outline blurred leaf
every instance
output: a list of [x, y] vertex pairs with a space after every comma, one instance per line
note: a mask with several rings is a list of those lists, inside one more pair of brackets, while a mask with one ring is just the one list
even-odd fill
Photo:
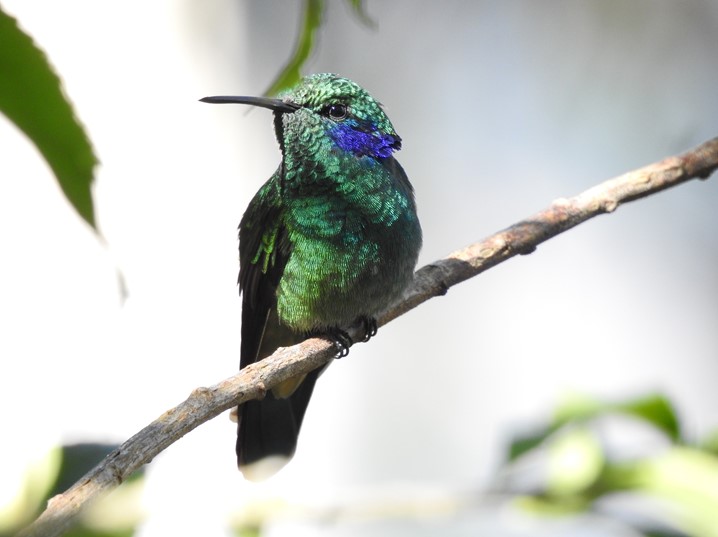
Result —
[[579, 496], [554, 497], [536, 496], [517, 496], [514, 501], [515, 504], [518, 508], [539, 516], [548, 516], [555, 517], [571, 515], [585, 512], [591, 505], [583, 498]]
[[229, 522], [233, 535], [237, 537], [259, 537], [265, 533], [265, 529], [270, 521], [283, 516], [292, 510], [291, 504], [287, 502], [286, 498], [275, 496], [267, 496], [260, 499], [252, 500], [243, 503], [240, 509], [235, 512]]
[[[119, 487], [90, 505], [80, 514], [79, 523], [75, 526], [76, 530], [85, 532], [76, 535], [86, 535], [116, 537], [122, 537], [133, 535], [137, 527], [146, 516], [141, 506], [141, 500], [144, 490], [144, 481], [136, 479], [124, 483]], [[76, 537], [74, 533], [68, 533], [65, 537]]]
[[243, 526], [241, 527], [234, 528], [233, 532], [236, 537], [261, 537], [261, 528], [257, 526]]
[[313, 50], [316, 31], [321, 25], [324, 6], [324, 0], [305, 0], [304, 13], [304, 17], [301, 31], [295, 46], [294, 51], [288, 63], [283, 69], [265, 92], [266, 95], [275, 95], [280, 92], [289, 89], [298, 83], [301, 77], [301, 69]]
[[[538, 447], [557, 431], [569, 423], [583, 423], [607, 414], [618, 413], [630, 416], [644, 421], [660, 430], [675, 442], [681, 440], [680, 423], [672, 403], [665, 396], [658, 394], [652, 394], [639, 398], [621, 402], [602, 402], [596, 399], [580, 394], [569, 394], [556, 409], [552, 422], [531, 432], [519, 435], [509, 445], [507, 460], [512, 461]], [[718, 432], [716, 438], [716, 447], [718, 447]]]
[[94, 210], [91, 194], [91, 185], [94, 178], [93, 171], [97, 162], [87, 135], [75, 116], [72, 108], [63, 92], [61, 82], [51, 67], [45, 55], [17, 25], [16, 20], [0, 10], [0, 100], [0, 110], [31, 139], [52, 169], [66, 197], [85, 221], [95, 228]]
[[[140, 505], [140, 499], [144, 484], [142, 480], [144, 472], [139, 471], [107, 495], [94, 502], [82, 512], [78, 521], [65, 535], [69, 537], [131, 537], [143, 517]], [[118, 447], [118, 444], [90, 443], [80, 443], [62, 446], [62, 461], [58, 479], [51, 496], [65, 491]]]
[[573, 393], [568, 393], [563, 399], [555, 411], [553, 426], [557, 428], [567, 423], [577, 421], [584, 421], [595, 417], [608, 409], [612, 405], [602, 403], [596, 399], [583, 394]]
[[62, 535], [65, 537], [132, 537], [135, 533], [135, 528], [104, 531], [99, 531], [93, 528], [87, 528], [80, 526], [72, 528]]
[[61, 449], [61, 464], [57, 480], [53, 488], [48, 497], [64, 492], [109, 454], [118, 447], [118, 444], [90, 443], [76, 443], [78, 444], [63, 445]]
[[570, 394], [556, 410], [553, 421], [547, 425], [516, 437], [509, 446], [508, 460], [512, 461], [538, 447], [548, 438], [566, 424], [576, 421], [584, 421], [597, 415], [603, 406], [595, 400], [578, 394]]
[[642, 397], [620, 402], [603, 402], [584, 395], [572, 394], [560, 405], [555, 414], [554, 427], [557, 428], [566, 423], [578, 421], [586, 421], [606, 414], [617, 413], [626, 415], [644, 421], [665, 433], [674, 442], [680, 440], [680, 425], [674, 406], [666, 397], [660, 394], [650, 394]]
[[621, 414], [644, 421], [666, 434], [674, 442], [681, 440], [680, 424], [674, 405], [662, 394], [651, 394], [625, 401], [615, 402], [604, 402], [584, 395], [570, 394], [562, 403], [556, 411], [552, 428], [557, 429], [566, 423], [583, 422], [610, 414]]
[[363, 22], [367, 26], [372, 28], [376, 28], [377, 24], [368, 14], [366, 11], [363, 0], [348, 0], [349, 3], [358, 19]]
[[690, 536], [682, 532], [676, 530], [668, 529], [638, 529], [644, 537], [690, 537]]
[[700, 444], [700, 448], [714, 455], [718, 455], [718, 430], [714, 430], [705, 437]]
[[[43, 459], [29, 469], [21, 492], [18, 496], [18, 501], [0, 514], [0, 537], [15, 534], [18, 529], [26, 525], [44, 509], [49, 498], [65, 491], [118, 446], [112, 444], [85, 443], [58, 447], [54, 449]], [[78, 521], [65, 535], [69, 537], [131, 537], [143, 516], [140, 505], [143, 484], [141, 472], [139, 472], [121, 486], [92, 504], [82, 512]]]
[[547, 492], [552, 495], [567, 496], [581, 494], [594, 484], [601, 474], [605, 461], [602, 449], [594, 433], [585, 427], [575, 427], [558, 436], [549, 447], [548, 473], [547, 480]]
[[652, 394], [644, 397], [607, 407], [614, 411], [623, 413], [643, 420], [663, 431], [669, 438], [675, 442], [680, 441], [681, 437], [680, 425], [674, 405], [664, 396], [659, 394]]
[[510, 463], [528, 452], [535, 449], [551, 435], [554, 431], [554, 427], [546, 427], [537, 432], [525, 434], [518, 436], [510, 443], [508, 451], [508, 460]]
[[[657, 502], [660, 507], [651, 513], [650, 526], [637, 528], [643, 535], [658, 537], [718, 537], [718, 431], [706, 439], [701, 446], [689, 447], [683, 443], [678, 415], [672, 403], [662, 394], [650, 394], [642, 397], [616, 402], [605, 402], [581, 395], [571, 395], [557, 408], [553, 420], [547, 425], [515, 439], [510, 447], [510, 461], [540, 446], [545, 466], [543, 484], [533, 485], [534, 495], [518, 497], [520, 506], [536, 514], [547, 515], [565, 515], [591, 510], [604, 498], [640, 498]], [[613, 460], [607, 457], [593, 428], [593, 420], [614, 414], [620, 414], [645, 423], [669, 437], [673, 443], [658, 454], [648, 457]]]
[[10, 503], [0, 506], [0, 536], [14, 535], [18, 529], [30, 523], [33, 519], [44, 507], [59, 473], [61, 464], [61, 451], [59, 447], [51, 450], [35, 463], [27, 468], [19, 491]]
[[635, 473], [637, 490], [660, 498], [669, 502], [670, 507], [667, 511], [675, 520], [680, 529], [696, 537], [718, 537], [718, 458], [694, 448], [676, 447], [659, 457], [640, 461], [636, 464]]

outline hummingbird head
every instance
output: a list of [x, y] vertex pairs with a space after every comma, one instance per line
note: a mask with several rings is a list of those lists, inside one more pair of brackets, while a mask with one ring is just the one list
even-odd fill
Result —
[[368, 92], [351, 80], [328, 73], [306, 76], [299, 84], [276, 99], [257, 97], [206, 97], [201, 101], [213, 103], [243, 103], [272, 109], [275, 113], [275, 129], [283, 151], [288, 142], [305, 146], [311, 151], [317, 149], [316, 144], [329, 139], [336, 149], [359, 156], [386, 158], [401, 147], [401, 140], [381, 106]]
[[284, 119], [284, 128], [299, 131], [308, 130], [321, 132], [328, 136], [339, 149], [358, 155], [385, 158], [401, 148], [401, 140], [381, 106], [367, 91], [351, 80], [327, 73], [306, 76], [298, 85], [283, 96], [283, 100], [299, 107], [293, 115]]

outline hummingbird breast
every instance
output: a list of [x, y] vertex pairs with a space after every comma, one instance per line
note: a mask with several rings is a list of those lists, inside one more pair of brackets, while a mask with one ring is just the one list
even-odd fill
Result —
[[421, 234], [411, 187], [402, 168], [394, 158], [355, 160], [338, 167], [331, 166], [333, 174], [320, 163], [312, 167], [312, 175], [294, 183], [297, 187], [286, 190], [284, 196], [289, 197], [284, 218], [292, 250], [277, 290], [277, 309], [279, 320], [297, 331], [319, 330], [335, 326], [346, 326], [361, 316], [373, 317], [397, 300], [412, 278], [421, 244]]

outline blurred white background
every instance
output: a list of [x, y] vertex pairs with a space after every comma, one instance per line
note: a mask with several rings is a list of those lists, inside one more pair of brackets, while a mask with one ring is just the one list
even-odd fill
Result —
[[[274, 170], [280, 159], [269, 111], [201, 104], [198, 98], [218, 94], [260, 94], [286, 62], [298, 30], [301, 4], [279, 1], [92, 1], [4, 0], [3, 6], [49, 55], [101, 159], [95, 191], [96, 209], [105, 247], [67, 205], [49, 170], [29, 141], [6, 120], [0, 117], [0, 220], [3, 262], [0, 283], [0, 403], [4, 428], [0, 474], [0, 503], [13, 496], [25, 466], [59, 442], [124, 440], [198, 387], [214, 384], [238, 368], [240, 304], [236, 288], [236, 225], [252, 195]], [[294, 461], [264, 485], [245, 484], [235, 467], [234, 426], [224, 414], [172, 446], [149, 466], [144, 505], [151, 514], [140, 535], [225, 535], [229, 514], [258, 498], [277, 498], [312, 506], [391, 491], [407, 496], [480, 488], [493, 476], [508, 438], [518, 425], [545, 418], [567, 390], [616, 399], [660, 389], [676, 400], [689, 435], [696, 438], [718, 425], [718, 240], [717, 181], [687, 184], [589, 222], [453, 290], [383, 328], [370, 345], [359, 345], [321, 378], [309, 408]], [[425, 237], [420, 266], [529, 215], [561, 196], [573, 195], [605, 179], [687, 149], [718, 134], [718, 4], [712, 0], [557, 0], [417, 2], [368, 2], [377, 32], [358, 23], [344, 2], [332, 2], [307, 72], [336, 72], [358, 81], [384, 104], [405, 145], [398, 157], [415, 186]], [[270, 535], [303, 535], [301, 528], [279, 524]], [[129, 294], [123, 304], [116, 271], [123, 273]], [[508, 523], [512, 535], [534, 535]]]

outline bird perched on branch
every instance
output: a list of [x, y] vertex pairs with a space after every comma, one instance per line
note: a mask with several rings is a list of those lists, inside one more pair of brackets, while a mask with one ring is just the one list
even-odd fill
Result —
[[[344, 328], [359, 320], [364, 326], [367, 339], [376, 333], [376, 316], [398, 299], [412, 278], [422, 240], [412, 187], [404, 171], [392, 154], [401, 148], [401, 140], [379, 103], [356, 83], [333, 74], [317, 74], [306, 77], [280, 98], [218, 96], [201, 99], [210, 103], [239, 103], [268, 108], [274, 112], [274, 127], [283, 158], [277, 170], [253, 197], [239, 224], [239, 289], [243, 297], [240, 369], [272, 354], [277, 348], [293, 345], [311, 336], [326, 336], [336, 344], [342, 357], [353, 342]], [[299, 430], [317, 378], [323, 367], [308, 374], [289, 379], [271, 390], [264, 399], [246, 402], [238, 408], [238, 437], [236, 447], [239, 467], [247, 479], [262, 479], [280, 469], [295, 452]]]

